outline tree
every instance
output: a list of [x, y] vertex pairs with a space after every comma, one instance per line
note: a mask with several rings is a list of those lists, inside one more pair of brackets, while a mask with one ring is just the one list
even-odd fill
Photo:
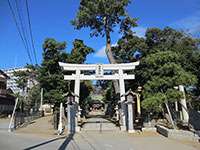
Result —
[[21, 70], [17, 71], [14, 72], [14, 76], [16, 77], [15, 81], [16, 81], [18, 87], [24, 91], [27, 86], [28, 81], [33, 82], [34, 85], [34, 82], [32, 80], [36, 78], [36, 66], [28, 65], [26, 67], [25, 65], [25, 70]]
[[80, 87], [81, 91], [80, 89], [80, 107], [85, 110], [88, 109], [86, 108], [90, 100], [91, 100], [90, 93], [93, 89], [92, 82], [90, 81], [83, 81], [82, 83], [81, 81]]
[[22, 89], [24, 92], [25, 88], [26, 86], [27, 88], [28, 77], [29, 75], [27, 71], [15, 71], [14, 74], [15, 78], [16, 77], [15, 81], [16, 81], [18, 87]]
[[[134, 55], [136, 51], [140, 51], [141, 53], [144, 58], [148, 50], [148, 47], [146, 43], [146, 39], [144, 38], [139, 37], [133, 34], [128, 34], [130, 35], [126, 35], [122, 36], [122, 38], [118, 40], [117, 45], [112, 47], [112, 51], [115, 58], [118, 63], [126, 63], [138, 61], [139, 60], [135, 58]], [[142, 74], [142, 70], [140, 73], [137, 73], [139, 71], [143, 69], [144, 67], [140, 65], [136, 67], [137, 72], [135, 71], [131, 73], [136, 73], [136, 79], [134, 81], [130, 80], [127, 83], [125, 80], [126, 86], [126, 90], [130, 89], [131, 88], [132, 90], [137, 89], [137, 87], [142, 85], [141, 81], [145, 79], [139, 76]]]
[[148, 80], [144, 85], [144, 100], [142, 104], [143, 108], [144, 108], [150, 112], [152, 111], [155, 112], [162, 112], [166, 107], [166, 110], [169, 116], [169, 120], [173, 126], [174, 128], [173, 118], [168, 103], [177, 101], [182, 97], [182, 93], [174, 88], [175, 86], [180, 85], [192, 85], [196, 84], [196, 76], [189, 72], [184, 70], [182, 66], [178, 63], [179, 61], [176, 53], [171, 51], [165, 51], [163, 52], [157, 52], [146, 57], [143, 63], [145, 63], [146, 67], [146, 72], [148, 72]]
[[41, 89], [39, 85], [36, 85], [30, 89], [28, 96], [28, 101], [29, 99], [28, 104], [29, 108], [34, 108], [34, 110], [38, 110], [40, 106], [41, 95], [40, 91], [41, 93]]
[[94, 50], [92, 48], [85, 45], [82, 40], [76, 39], [75, 39], [73, 43], [73, 48], [70, 55], [69, 54], [69, 59], [67, 61], [71, 63], [76, 63], [81, 64], [85, 62], [86, 60], [87, 55], [94, 52]]
[[52, 104], [56, 104], [56, 105], [63, 101], [63, 97], [62, 95], [68, 91], [69, 85], [68, 87], [69, 83], [73, 88], [73, 82], [70, 84], [70, 82], [64, 81], [62, 72], [61, 68], [58, 63], [59, 62], [74, 63], [84, 63], [86, 59], [87, 55], [93, 52], [93, 49], [85, 45], [82, 40], [77, 39], [73, 42], [73, 46], [74, 46], [70, 54], [65, 52], [66, 44], [65, 42], [58, 42], [54, 39], [49, 38], [44, 41], [43, 48], [43, 61], [41, 66], [39, 69], [39, 74], [38, 78], [40, 85], [44, 90], [44, 102], [47, 102]]
[[179, 91], [175, 90], [174, 87], [178, 85], [194, 85], [196, 82], [196, 76], [194, 75], [190, 72], [184, 70], [178, 62], [179, 62], [179, 57], [174, 52], [170, 51], [166, 51], [164, 52], [158, 52], [150, 55], [146, 57], [142, 63], [145, 63], [146, 67], [146, 68], [145, 72], [149, 72], [144, 75], [147, 75], [147, 81], [144, 85], [144, 99], [143, 106], [147, 109], [151, 109], [155, 111], [159, 111], [160, 105], [164, 103], [166, 101], [175, 101], [179, 99], [181, 94]]
[[[189, 36], [182, 32], [180, 32], [168, 27], [167, 27], [162, 30], [157, 28], [151, 28], [146, 31], [145, 38], [141, 38], [131, 35], [125, 36], [121, 38], [118, 42], [118, 46], [113, 47], [114, 57], [120, 62], [129, 62], [134, 61], [133, 54], [137, 49], [142, 53], [142, 57], [140, 60], [140, 64], [135, 70], [137, 82], [133, 82], [130, 86], [135, 88], [139, 85], [145, 87], [142, 94], [144, 99], [142, 103], [143, 108], [149, 111], [158, 112], [162, 111], [164, 107], [168, 107], [168, 103], [179, 100], [182, 94], [177, 90], [173, 87], [181, 84], [187, 86], [195, 86], [199, 81], [199, 77], [197, 81], [198, 70], [197, 72], [199, 66], [197, 64], [200, 57], [199, 46], [199, 40]], [[169, 108], [167, 113], [170, 114]]]
[[[100, 0], [81, 0], [79, 10], [76, 17], [72, 22], [76, 29], [87, 28], [88, 26], [91, 30], [90, 36], [95, 36], [100, 36], [99, 35], [103, 37], [106, 36], [106, 50], [105, 50], [109, 61], [111, 62], [109, 63], [116, 63], [116, 61], [114, 57], [113, 56], [111, 49], [111, 40], [110, 33], [114, 31], [114, 26], [115, 28], [118, 24], [120, 27], [120, 32], [126, 35], [132, 33], [131, 28], [135, 26], [136, 26], [136, 19], [131, 18], [128, 14], [125, 8], [126, 7], [127, 7], [130, 2], [130, 0]], [[114, 84], [116, 93], [117, 92], [118, 94], [119, 89], [118, 84], [115, 80]]]
[[15, 96], [19, 98], [19, 105], [22, 112], [23, 112], [24, 109], [29, 110], [31, 107], [30, 103], [33, 103], [33, 99], [29, 99], [29, 95], [32, 95], [29, 93], [32, 87], [28, 87], [28, 82], [32, 82], [32, 85], [33, 87], [37, 85], [35, 83], [37, 70], [36, 68], [38, 67], [31, 65], [27, 65], [26, 67], [25, 65], [25, 70], [15, 71], [14, 74], [15, 78], [16, 76], [15, 82], [16, 80], [17, 85], [21, 90], [22, 88], [22, 92], [24, 93], [17, 93]]
[[175, 53], [171, 54], [173, 53], [165, 53], [166, 57], [175, 57], [176, 61], [175, 63], [176, 63], [180, 64], [183, 69], [188, 71], [197, 76], [198, 76], [198, 83], [200, 83], [199, 72], [198, 74], [199, 67], [198, 63], [200, 59], [199, 44], [199, 39], [194, 39], [196, 38], [191, 37], [184, 33], [173, 29], [168, 27], [167, 27], [162, 30], [157, 28], [149, 28], [146, 32], [145, 38], [141, 38], [132, 35], [124, 36], [118, 41], [118, 45], [116, 47], [112, 47], [112, 49], [115, 59], [119, 62], [130, 62], [135, 61], [133, 54], [138, 50], [142, 53], [142, 57], [140, 61], [141, 62], [139, 66], [137, 66], [135, 71], [136, 75], [136, 79], [139, 83], [136, 84], [143, 85], [147, 82], [149, 78], [147, 77], [151, 74], [145, 69], [148, 69], [146, 65], [143, 62], [146, 58], [148, 55], [163, 51], [170, 51]]
[[132, 34], [128, 34], [130, 35], [126, 35], [122, 36], [122, 38], [118, 40], [117, 45], [112, 47], [113, 55], [117, 62], [119, 63], [123, 63], [134, 62], [138, 60], [134, 57], [134, 53], [138, 50], [144, 55], [145, 52], [146, 54], [147, 49], [147, 45], [145, 39], [143, 38], [138, 37]]
[[[68, 59], [67, 62], [72, 63], [76, 63], [81, 64], [85, 62], [86, 60], [87, 55], [92, 53], [95, 51], [90, 47], [86, 46], [82, 40], [76, 39], [75, 39], [73, 43], [73, 49], [72, 49]], [[80, 99], [81, 99], [80, 103], [80, 107], [83, 109], [85, 109], [87, 101], [87, 97], [89, 96], [91, 91], [92, 91], [92, 86], [90, 81], [82, 81], [80, 85]], [[74, 87], [74, 82], [73, 83], [72, 81], [71, 86]]]
[[64, 42], [58, 42], [54, 39], [49, 38], [45, 40], [43, 46], [43, 60], [41, 66], [39, 67], [39, 71], [38, 80], [40, 84], [40, 87], [44, 89], [44, 102], [46, 102], [52, 104], [58, 103], [62, 101], [62, 94], [68, 90], [67, 82], [63, 80], [63, 76], [62, 71], [58, 63], [59, 61], [64, 62], [66, 62], [66, 60], [68, 57], [69, 56], [65, 53], [66, 43]]

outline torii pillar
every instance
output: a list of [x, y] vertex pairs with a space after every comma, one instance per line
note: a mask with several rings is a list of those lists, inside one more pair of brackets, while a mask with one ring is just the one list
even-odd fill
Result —
[[121, 69], [119, 69], [119, 83], [120, 89], [120, 97], [121, 111], [120, 118], [121, 116], [121, 123], [120, 127], [122, 131], [126, 131], [127, 130], [126, 127], [126, 112], [125, 97], [123, 96], [121, 96], [122, 95], [125, 93], [125, 85], [123, 75], [123, 70]]
[[80, 132], [80, 126], [79, 128], [78, 123], [80, 120], [80, 108], [79, 103], [80, 89], [80, 70], [78, 69], [76, 69], [76, 76], [74, 90], [74, 94], [78, 96], [75, 97], [75, 101], [77, 105], [78, 104], [76, 112], [75, 123], [75, 128], [76, 132]]

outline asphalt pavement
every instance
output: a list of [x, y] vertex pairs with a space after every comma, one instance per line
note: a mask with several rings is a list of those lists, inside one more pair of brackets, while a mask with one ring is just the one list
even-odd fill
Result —
[[0, 150], [23, 150], [21, 149], [30, 150], [65, 150], [63, 149], [72, 150], [198, 150], [199, 148], [198, 146], [190, 145], [172, 140], [166, 138], [156, 134], [150, 135], [138, 135], [130, 134], [122, 132], [100, 132], [102, 133], [96, 132], [83, 132], [72, 135], [64, 136], [66, 135], [50, 137], [45, 137], [29, 134], [23, 134], [12, 132], [10, 133], [6, 131], [0, 130]]

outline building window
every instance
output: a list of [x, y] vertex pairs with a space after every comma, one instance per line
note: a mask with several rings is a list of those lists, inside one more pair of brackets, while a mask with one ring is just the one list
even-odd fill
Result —
[[6, 89], [6, 83], [1, 81], [0, 82], [0, 89]]

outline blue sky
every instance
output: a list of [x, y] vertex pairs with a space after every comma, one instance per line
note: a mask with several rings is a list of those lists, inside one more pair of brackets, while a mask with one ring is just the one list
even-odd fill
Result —
[[[90, 33], [88, 29], [83, 29], [78, 31], [73, 29], [75, 28], [69, 23], [75, 16], [78, 9], [79, 4], [79, 0], [29, 0], [30, 12], [31, 19], [34, 39], [36, 48], [37, 57], [40, 63], [42, 59], [42, 44], [45, 38], [49, 37], [54, 38], [59, 41], [67, 41], [67, 46], [66, 50], [68, 53], [71, 49], [73, 40], [77, 38], [84, 40], [85, 44], [95, 49], [95, 53], [87, 57], [87, 63], [107, 63], [107, 59], [104, 52], [105, 39], [100, 37], [96, 38], [92, 38], [88, 35]], [[199, 34], [200, 30], [200, 0], [135, 0], [129, 5], [128, 10], [130, 16], [138, 18], [138, 27], [134, 28], [134, 30], [138, 36], [144, 36], [146, 28], [152, 27], [156, 27], [163, 28], [167, 26], [170, 26], [177, 29], [181, 29], [186, 30], [195, 36]], [[24, 66], [26, 63], [30, 63], [25, 49], [19, 36], [10, 11], [8, 5], [7, 0], [0, 0], [0, 27], [1, 31], [0, 42], [0, 69]], [[112, 43], [115, 44], [120, 35], [116, 32], [112, 34]], [[18, 0], [21, 7], [20, 9], [24, 12], [24, 5], [23, 0]], [[13, 5], [15, 0], [10, 0]]]

